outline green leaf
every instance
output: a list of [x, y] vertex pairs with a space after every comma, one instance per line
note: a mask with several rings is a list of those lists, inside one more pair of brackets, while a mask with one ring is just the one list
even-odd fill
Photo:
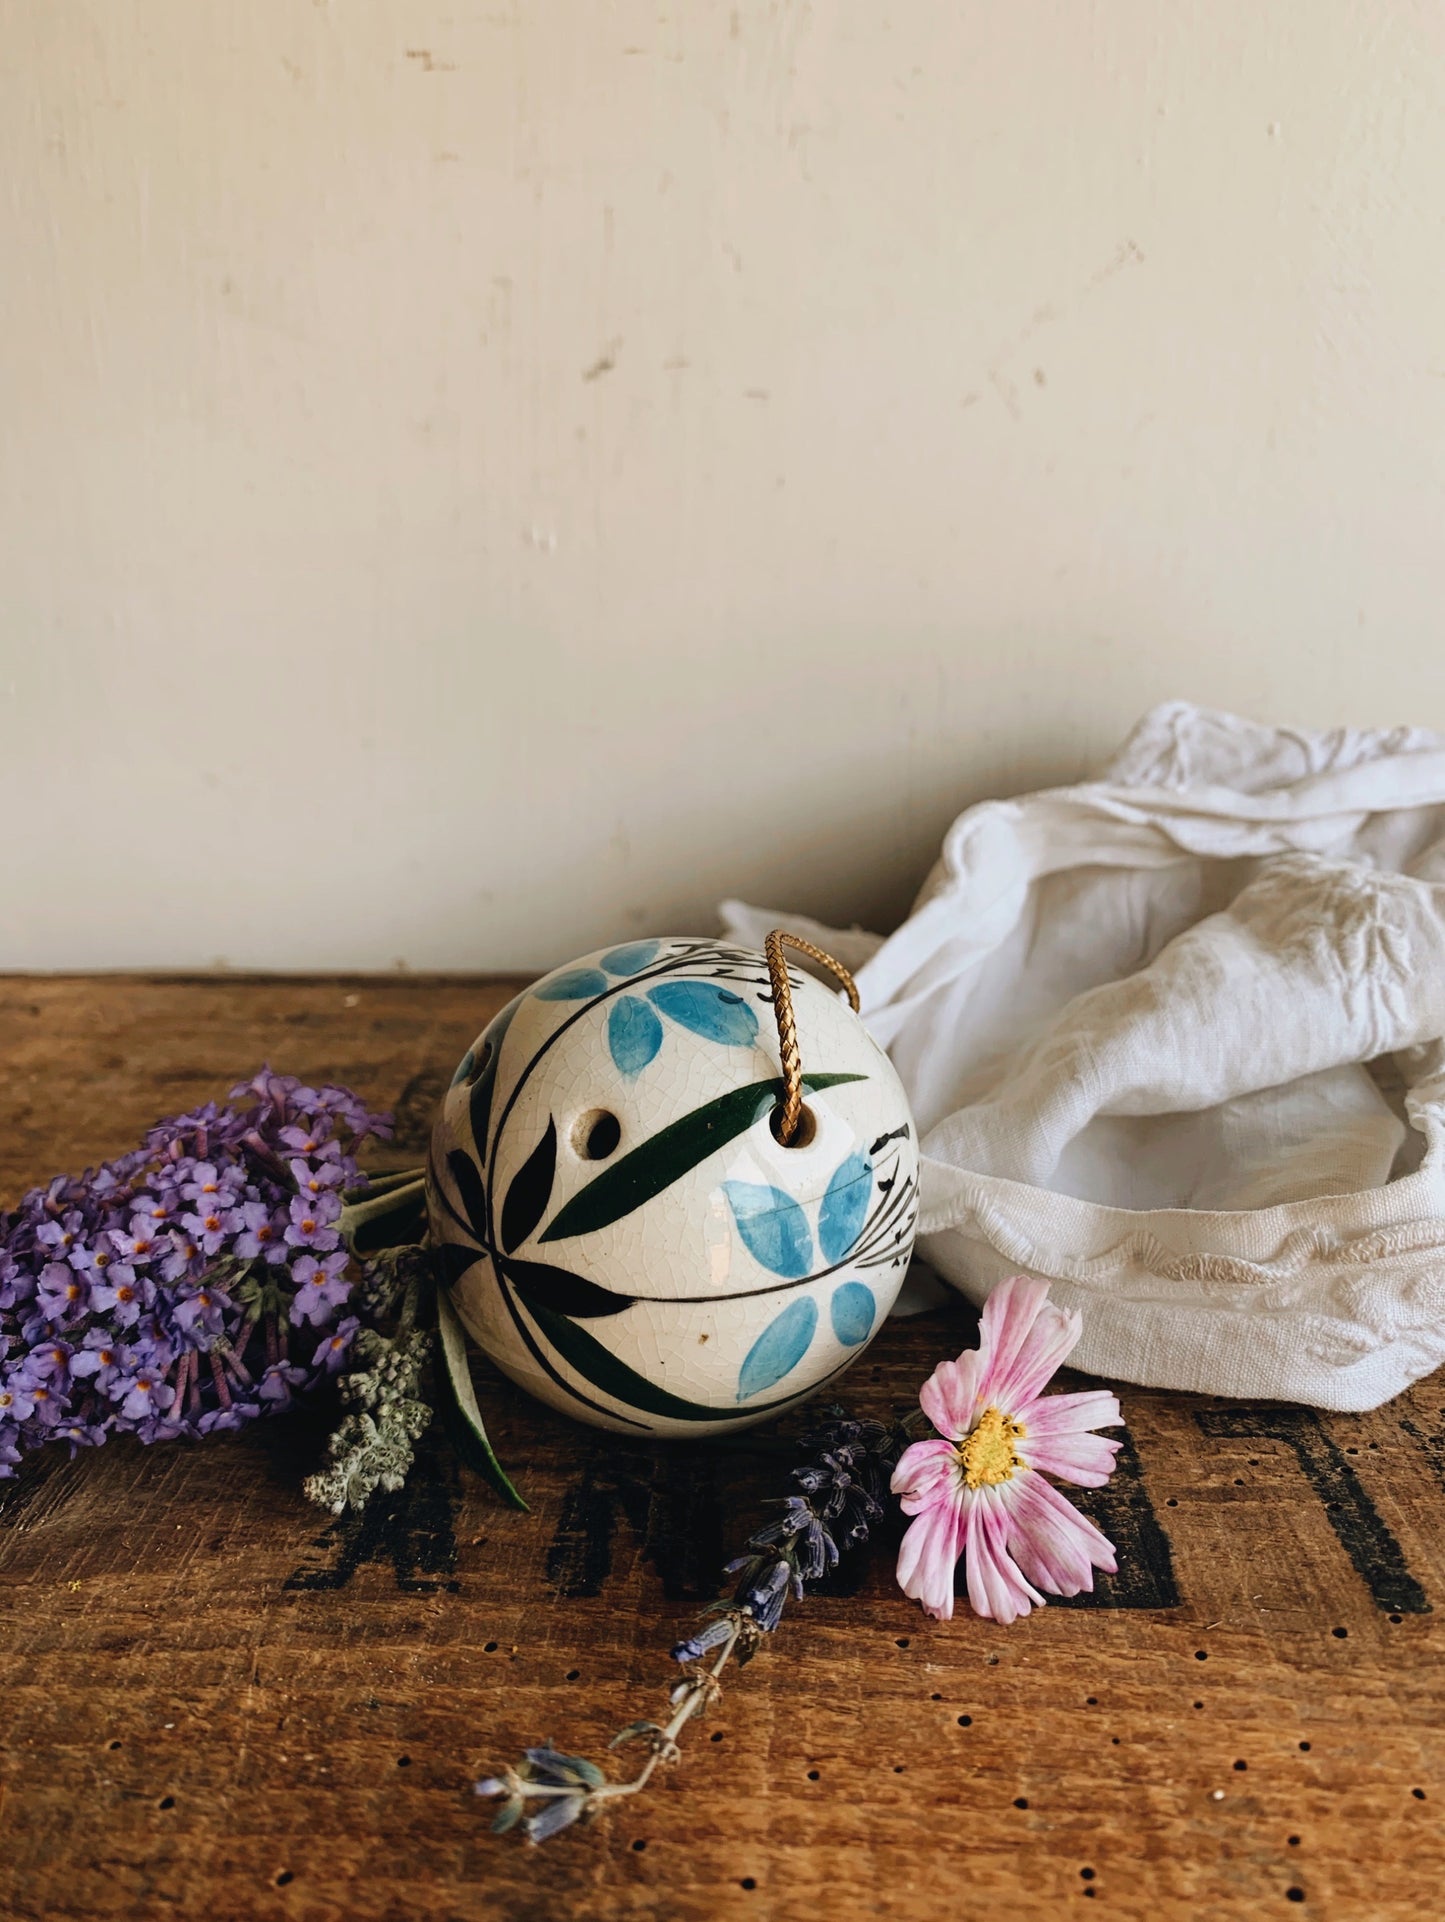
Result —
[[[710, 1407], [678, 1397], [640, 1375], [583, 1328], [566, 1317], [528, 1299], [524, 1285], [516, 1289], [529, 1312], [563, 1359], [597, 1389], [621, 1402], [657, 1416], [690, 1423], [738, 1420], [738, 1406]], [[748, 1416], [788, 1405], [822, 1384], [817, 1384], [768, 1404], [754, 1404], [745, 1411]]]
[[390, 1180], [378, 1191], [344, 1206], [336, 1225], [351, 1253], [364, 1258], [388, 1248], [419, 1242], [424, 1231], [426, 1205], [424, 1170], [407, 1170], [404, 1179]]
[[465, 1332], [444, 1288], [437, 1293], [438, 1316], [442, 1365], [437, 1372], [443, 1400], [459, 1450], [467, 1464], [485, 1476], [501, 1496], [513, 1507], [528, 1513], [528, 1506], [503, 1470], [488, 1439], [479, 1408], [467, 1358]]
[[[671, 1123], [603, 1171], [568, 1201], [539, 1238], [547, 1243], [611, 1225], [667, 1188], [712, 1154], [752, 1126], [784, 1094], [781, 1078], [759, 1081], [734, 1089]], [[804, 1086], [811, 1092], [867, 1078], [858, 1074], [819, 1074], [804, 1076]]]

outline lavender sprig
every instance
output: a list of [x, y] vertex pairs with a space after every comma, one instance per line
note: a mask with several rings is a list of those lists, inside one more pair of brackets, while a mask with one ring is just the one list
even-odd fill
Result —
[[[782, 1499], [782, 1514], [749, 1537], [748, 1553], [727, 1564], [730, 1588], [704, 1612], [703, 1625], [670, 1652], [688, 1672], [670, 1691], [671, 1718], [664, 1724], [642, 1719], [623, 1728], [609, 1745], [613, 1750], [632, 1740], [645, 1740], [649, 1755], [637, 1774], [627, 1781], [611, 1781], [593, 1761], [560, 1753], [549, 1742], [525, 1751], [521, 1765], [473, 1784], [478, 1796], [503, 1798], [491, 1828], [501, 1834], [520, 1823], [529, 1840], [539, 1843], [581, 1819], [591, 1819], [611, 1801], [641, 1792], [660, 1763], [680, 1759], [679, 1738], [687, 1723], [722, 1697], [721, 1675], [731, 1657], [742, 1666], [778, 1626], [790, 1593], [801, 1600], [808, 1586], [835, 1569], [842, 1554], [862, 1548], [888, 1513], [890, 1476], [917, 1418], [891, 1424], [850, 1419], [841, 1408], [831, 1407], [825, 1424], [801, 1438], [812, 1459], [790, 1472], [799, 1492]], [[524, 1814], [529, 1800], [541, 1804], [533, 1815]]]
[[[346, 1218], [365, 1182], [354, 1152], [364, 1138], [389, 1134], [389, 1123], [342, 1086], [311, 1087], [265, 1069], [232, 1090], [227, 1107], [212, 1103], [156, 1125], [139, 1148], [79, 1177], [58, 1176], [0, 1215], [0, 1478], [12, 1476], [25, 1454], [59, 1440], [75, 1452], [127, 1431], [146, 1443], [233, 1429], [291, 1406], [295, 1398], [348, 1369], [355, 1351], [376, 1379], [376, 1407], [407, 1431], [416, 1425], [415, 1370], [423, 1338], [406, 1325], [394, 1357], [374, 1323], [395, 1305], [397, 1256], [359, 1260], [348, 1245]], [[343, 1499], [358, 1500], [395, 1472], [397, 1453], [383, 1450], [374, 1471], [351, 1475]], [[384, 1443], [394, 1440], [361, 1387], [350, 1390]]]

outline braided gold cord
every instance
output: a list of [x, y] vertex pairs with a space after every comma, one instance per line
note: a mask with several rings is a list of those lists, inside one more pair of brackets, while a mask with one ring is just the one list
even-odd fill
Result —
[[803, 1109], [803, 1072], [784, 946], [792, 947], [832, 971], [845, 990], [854, 1013], [860, 1010], [859, 996], [851, 974], [837, 960], [805, 939], [781, 929], [773, 929], [766, 937], [765, 952], [777, 1022], [784, 1084], [784, 1096], [777, 1131], [784, 1145], [791, 1145]]

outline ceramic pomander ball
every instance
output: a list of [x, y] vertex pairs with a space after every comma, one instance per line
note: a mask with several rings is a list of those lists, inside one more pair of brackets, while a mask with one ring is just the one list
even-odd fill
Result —
[[789, 1408], [836, 1379], [879, 1329], [900, 1290], [911, 1252], [917, 1204], [917, 1146], [905, 1095], [889, 1060], [842, 998], [801, 970], [789, 968], [806, 1103], [791, 1146], [775, 1132], [784, 1085], [776, 1014], [764, 955], [711, 940], [670, 937], [605, 949], [554, 971], [512, 1000], [463, 1057], [434, 1128], [427, 1183], [431, 1233], [459, 1318], [483, 1351], [521, 1386], [570, 1416], [621, 1432], [697, 1438], [741, 1428]]

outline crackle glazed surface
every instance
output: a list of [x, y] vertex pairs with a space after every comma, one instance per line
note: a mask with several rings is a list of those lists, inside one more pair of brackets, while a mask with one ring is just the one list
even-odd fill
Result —
[[880, 1328], [905, 1278], [917, 1210], [917, 1148], [905, 1095], [888, 1059], [844, 1002], [810, 976], [790, 971], [809, 1111], [792, 1148], [775, 1139], [769, 1117], [782, 1092], [777, 1031], [766, 964], [761, 954], [708, 939], [641, 940], [588, 956], [548, 975], [512, 1002], [476, 1040], [459, 1067], [434, 1130], [427, 1185], [432, 1231], [459, 1316], [480, 1347], [520, 1385], [569, 1415], [620, 1431], [696, 1437], [741, 1428], [795, 1404], [839, 1375]]

